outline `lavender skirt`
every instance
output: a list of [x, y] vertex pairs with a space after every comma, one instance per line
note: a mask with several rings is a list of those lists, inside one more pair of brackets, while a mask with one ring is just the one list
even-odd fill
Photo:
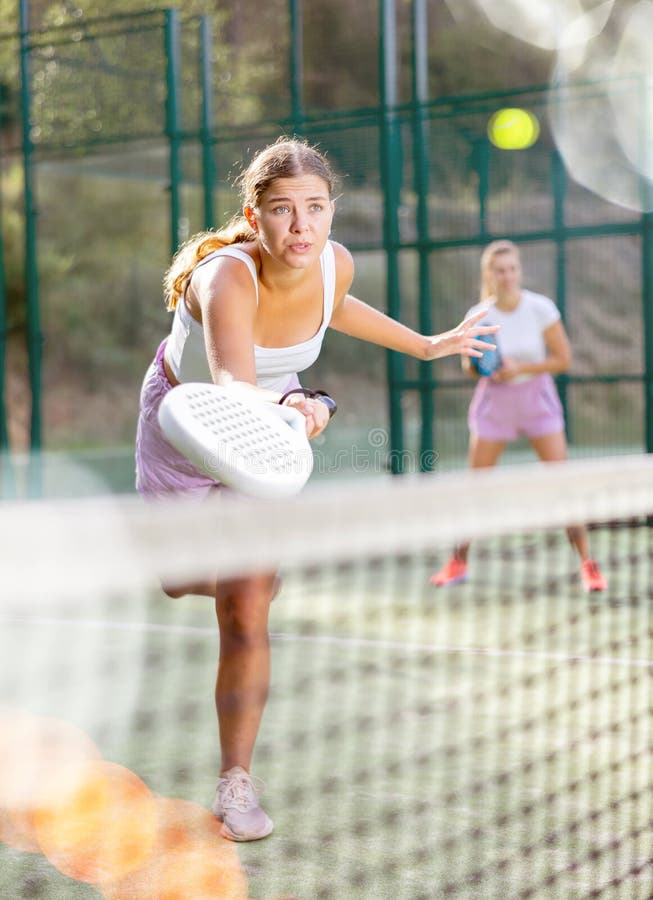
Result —
[[[220, 483], [210, 478], [173, 447], [163, 434], [158, 421], [158, 410], [163, 399], [173, 386], [168, 380], [163, 363], [167, 337], [159, 346], [154, 360], [146, 372], [140, 395], [140, 409], [137, 429], [135, 453], [136, 473], [136, 489], [144, 498], [153, 499], [176, 494], [180, 494], [200, 500], [213, 490], [221, 487]], [[287, 390], [300, 384], [294, 375], [289, 382]]]
[[146, 372], [140, 395], [140, 410], [137, 428], [135, 456], [136, 466], [136, 490], [146, 498], [164, 497], [171, 494], [183, 494], [201, 499], [220, 485], [202, 472], [172, 446], [162, 433], [158, 420], [158, 410], [163, 399], [172, 388], [165, 371], [163, 360], [167, 338], [159, 346], [155, 359]]
[[487, 378], [478, 379], [468, 414], [468, 426], [471, 432], [484, 440], [510, 442], [523, 435], [530, 438], [535, 438], [564, 431], [564, 415], [554, 380], [547, 372], [520, 383], [494, 382]]

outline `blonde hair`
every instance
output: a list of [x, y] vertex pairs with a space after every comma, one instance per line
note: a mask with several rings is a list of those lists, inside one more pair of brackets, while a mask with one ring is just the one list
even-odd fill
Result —
[[[330, 198], [333, 194], [335, 176], [325, 156], [307, 142], [296, 138], [281, 137], [257, 153], [236, 181], [243, 206], [257, 208], [266, 192], [276, 179], [309, 174], [318, 176], [327, 184]], [[177, 251], [164, 277], [164, 291], [167, 309], [174, 310], [183, 294], [193, 270], [202, 259], [216, 250], [229, 245], [254, 241], [258, 236], [243, 215], [237, 215], [226, 225], [215, 231], [211, 230], [203, 231], [193, 236]]]
[[509, 240], [498, 240], [492, 242], [486, 246], [482, 253], [480, 263], [481, 282], [480, 297], [481, 302], [487, 299], [493, 294], [493, 290], [491, 286], [492, 267], [495, 257], [501, 255], [509, 253], [514, 253], [520, 260], [520, 254], [519, 249], [516, 244]]

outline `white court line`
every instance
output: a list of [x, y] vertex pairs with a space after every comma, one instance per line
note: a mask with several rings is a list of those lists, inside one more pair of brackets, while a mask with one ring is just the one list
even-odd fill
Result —
[[[545, 660], [552, 660], [634, 668], [653, 668], [653, 660], [642, 658], [630, 658], [559, 653], [544, 651], [508, 650], [499, 648], [428, 644], [361, 638], [353, 638], [323, 635], [304, 635], [270, 632], [270, 638], [275, 641], [301, 642], [345, 647], [370, 648], [432, 653]], [[75, 627], [100, 628], [109, 630], [179, 634], [194, 634], [217, 637], [217, 629], [198, 626], [170, 625], [142, 622], [126, 622], [102, 620], [42, 617], [0, 616], [0, 623], [45, 626], [69, 625]]]

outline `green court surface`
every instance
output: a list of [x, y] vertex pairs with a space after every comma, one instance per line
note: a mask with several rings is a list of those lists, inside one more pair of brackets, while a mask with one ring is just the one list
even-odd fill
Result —
[[[508, 555], [498, 540], [473, 549], [469, 583], [446, 590], [433, 590], [427, 577], [446, 555], [285, 572], [283, 589], [271, 607], [273, 666], [272, 688], [252, 770], [268, 784], [263, 802], [276, 824], [271, 838], [237, 848], [250, 880], [250, 897], [355, 900], [439, 898], [648, 898], [653, 874], [650, 846], [653, 634], [650, 601], [652, 542], [648, 528], [619, 532], [593, 531], [591, 540], [611, 585], [606, 595], [587, 596], [580, 591], [574, 559], [562, 536], [512, 541]], [[155, 793], [211, 804], [218, 768], [217, 735], [212, 696], [218, 645], [212, 604], [200, 598], [172, 601], [153, 588], [149, 596], [93, 598], [82, 608], [44, 602], [16, 610], [6, 596], [2, 608], [0, 702], [80, 724], [97, 743], [105, 758], [132, 768]], [[89, 898], [99, 894], [58, 874], [43, 857], [0, 848], [0, 897]]]

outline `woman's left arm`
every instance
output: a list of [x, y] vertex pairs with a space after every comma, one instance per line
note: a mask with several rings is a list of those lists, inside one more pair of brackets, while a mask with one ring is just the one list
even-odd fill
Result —
[[331, 327], [348, 335], [424, 360], [431, 360], [453, 354], [480, 358], [483, 350], [488, 349], [488, 344], [475, 339], [478, 335], [495, 333], [499, 326], [481, 326], [476, 323], [487, 315], [487, 310], [482, 310], [461, 323], [456, 328], [438, 335], [428, 336], [418, 333], [347, 293], [337, 305], [330, 322]]

